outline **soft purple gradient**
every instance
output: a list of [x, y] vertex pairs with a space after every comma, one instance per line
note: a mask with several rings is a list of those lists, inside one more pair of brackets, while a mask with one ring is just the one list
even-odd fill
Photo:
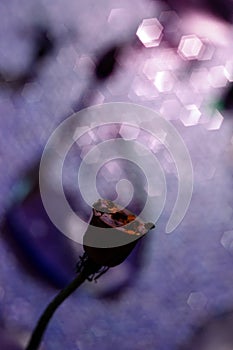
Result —
[[[217, 41], [213, 44], [207, 32], [199, 33], [191, 12], [192, 22], [181, 10], [170, 24], [162, 21], [166, 16], [167, 8], [155, 2], [138, 0], [134, 1], [68, 1], [63, 0], [34, 2], [27, 0], [0, 3], [0, 68], [15, 72], [21, 72], [27, 64], [30, 53], [30, 27], [40, 21], [48, 21], [56, 38], [75, 30], [77, 38], [69, 41], [47, 60], [37, 80], [28, 84], [17, 94], [9, 90], [0, 90], [0, 155], [0, 212], [3, 217], [15, 179], [37, 159], [51, 133], [62, 119], [73, 113], [72, 107], [87, 86], [86, 102], [92, 96], [90, 103], [118, 101], [133, 102], [150, 107], [174, 123], [186, 142], [192, 158], [195, 178], [193, 198], [188, 212], [180, 226], [170, 235], [165, 234], [165, 226], [177, 193], [177, 180], [175, 174], [175, 165], [171, 163], [164, 149], [153, 146], [166, 172], [168, 187], [168, 198], [165, 210], [147, 244], [143, 266], [137, 278], [118, 299], [101, 299], [96, 297], [104, 286], [112, 281], [106, 274], [96, 285], [87, 283], [62, 306], [53, 319], [44, 338], [44, 350], [92, 350], [96, 349], [109, 350], [147, 349], [172, 350], [191, 334], [193, 326], [222, 309], [231, 309], [233, 296], [232, 252], [223, 245], [225, 234], [233, 229], [232, 175], [232, 119], [222, 120], [221, 112], [213, 110], [213, 103], [218, 101], [227, 83], [232, 80], [232, 42], [228, 35], [232, 30], [231, 25], [211, 17], [216, 24]], [[40, 314], [56, 291], [25, 271], [13, 253], [13, 249], [1, 237], [0, 244], [0, 321], [3, 328], [16, 339], [16, 328], [28, 336]], [[114, 76], [102, 85], [89, 85], [97, 54], [103, 48], [114, 42], [124, 42], [125, 48], [118, 60], [120, 67]], [[158, 47], [144, 48], [139, 43], [135, 44], [137, 29], [143, 19], [156, 18], [164, 26], [164, 34]], [[210, 53], [199, 57], [199, 52], [193, 56], [199, 60], [184, 59], [179, 53], [180, 42], [188, 35], [198, 36]], [[109, 272], [112, 278], [123, 280], [128, 276], [127, 264], [120, 269]], [[208, 16], [205, 15], [203, 22], [209, 28]], [[103, 192], [108, 183], [102, 179]], [[125, 18], [130, 18], [129, 25], [125, 24]]]

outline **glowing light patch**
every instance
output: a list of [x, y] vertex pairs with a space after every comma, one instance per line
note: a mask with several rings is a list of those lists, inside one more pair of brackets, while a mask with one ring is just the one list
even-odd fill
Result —
[[204, 48], [204, 45], [202, 41], [195, 35], [187, 35], [182, 37], [178, 48], [178, 54], [183, 58], [189, 60], [198, 59], [201, 55], [202, 52]]
[[163, 27], [159, 21], [155, 18], [151, 18], [149, 19], [144, 19], [138, 28], [136, 35], [137, 35], [139, 39], [145, 47], [154, 47], [159, 46], [160, 42], [161, 42], [162, 36]]

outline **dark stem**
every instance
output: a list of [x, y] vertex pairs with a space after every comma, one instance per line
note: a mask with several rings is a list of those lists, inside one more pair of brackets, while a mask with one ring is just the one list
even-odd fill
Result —
[[79, 274], [70, 284], [58, 293], [58, 294], [51, 302], [47, 307], [41, 316], [34, 330], [27, 346], [25, 350], [37, 350], [40, 344], [41, 340], [51, 318], [56, 310], [66, 298], [70, 296], [91, 274], [95, 273], [98, 268], [93, 264], [88, 261], [85, 265], [83, 270]]

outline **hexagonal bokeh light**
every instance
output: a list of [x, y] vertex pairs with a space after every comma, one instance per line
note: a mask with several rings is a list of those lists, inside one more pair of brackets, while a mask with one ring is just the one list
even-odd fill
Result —
[[190, 126], [197, 125], [199, 121], [201, 116], [201, 112], [200, 111], [197, 107], [196, 105], [187, 105], [184, 110], [186, 112], [182, 114], [180, 118], [184, 126]]
[[209, 81], [212, 87], [217, 88], [223, 87], [226, 86], [227, 82], [227, 78], [225, 74], [225, 70], [224, 66], [215, 66], [210, 69], [210, 70], [208, 78], [209, 78]]
[[189, 296], [187, 302], [187, 303], [193, 311], [194, 310], [198, 310], [205, 308], [207, 304], [207, 298], [204, 293], [200, 292], [191, 292]]
[[158, 72], [155, 77], [154, 84], [160, 93], [161, 92], [166, 92], [171, 91], [174, 86], [175, 80], [175, 79], [173, 75], [170, 71], [160, 71], [162, 72]]
[[220, 128], [222, 124], [224, 119], [221, 113], [217, 110], [216, 110], [213, 115], [209, 117], [209, 121], [204, 125], [207, 130], [216, 130], [220, 129]]
[[223, 247], [227, 250], [231, 252], [232, 252], [233, 244], [233, 230], [229, 230], [231, 231], [225, 231], [222, 236], [220, 241]]
[[138, 28], [136, 35], [137, 35], [139, 39], [145, 47], [154, 47], [159, 46], [160, 42], [161, 42], [162, 36], [163, 27], [160, 23], [156, 18], [151, 18], [149, 19], [144, 19]]
[[232, 82], [233, 80], [233, 62], [232, 60], [228, 60], [225, 65], [225, 75], [228, 80], [228, 81]]
[[178, 54], [184, 59], [189, 60], [198, 59], [201, 55], [202, 52], [204, 48], [204, 45], [200, 38], [199, 38], [195, 35], [185, 35], [181, 38], [178, 49]]

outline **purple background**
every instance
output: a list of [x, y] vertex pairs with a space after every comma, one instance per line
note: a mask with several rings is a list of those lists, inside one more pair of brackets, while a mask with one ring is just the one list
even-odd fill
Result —
[[[226, 118], [223, 123], [212, 130], [211, 123], [220, 117], [209, 107], [219, 99], [230, 77], [224, 70], [232, 64], [232, 43], [221, 34], [218, 42], [208, 44], [213, 53], [208, 59], [186, 60], [176, 53], [182, 36], [195, 34], [196, 28], [191, 31], [184, 26], [186, 14], [179, 21], [176, 12], [168, 12], [172, 19], [165, 27], [160, 45], [151, 49], [133, 47], [134, 36], [138, 26], [144, 18], [156, 18], [161, 21], [168, 15], [165, 4], [139, 0], [133, 1], [73, 1], [13, 1], [0, 3], [0, 68], [13, 72], [20, 72], [27, 66], [33, 34], [32, 26], [41, 21], [48, 23], [58, 43], [57, 50], [44, 64], [38, 78], [17, 93], [4, 89], [0, 91], [0, 215], [4, 216], [9, 196], [16, 179], [39, 155], [51, 133], [61, 120], [72, 113], [72, 107], [89, 84], [97, 53], [110, 44], [123, 41], [128, 43], [119, 62], [119, 68], [115, 75], [102, 85], [89, 85], [89, 92], [94, 94], [91, 104], [118, 101], [132, 102], [150, 107], [168, 119], [172, 120], [183, 137], [190, 152], [194, 171], [194, 189], [191, 205], [181, 225], [170, 235], [165, 235], [165, 226], [172, 206], [168, 203], [147, 246], [146, 258], [136, 280], [119, 297], [111, 300], [98, 297], [98, 289], [108, 282], [107, 274], [96, 285], [87, 283], [60, 308], [51, 322], [44, 339], [44, 349], [101, 350], [129, 349], [140, 350], [144, 348], [161, 350], [174, 349], [192, 333], [192, 327], [222, 310], [231, 309], [233, 302], [232, 246], [233, 238], [232, 179], [233, 142], [232, 137], [232, 120], [229, 113], [222, 113]], [[0, 238], [0, 321], [5, 332], [25, 343], [41, 312], [56, 292], [55, 288], [27, 273], [15, 256], [11, 245]], [[155, 60], [153, 65], [155, 72], [168, 71], [175, 77], [170, 91], [159, 91], [148, 76], [146, 65], [151, 59]], [[167, 177], [170, 198], [175, 198], [177, 191], [175, 168], [163, 152], [161, 156]], [[202, 114], [196, 125], [187, 126], [184, 122], [189, 105], [195, 105]], [[123, 268], [114, 272], [120, 279], [127, 271]], [[232, 27], [224, 22], [226, 33], [232, 33]], [[71, 39], [69, 32], [76, 33]], [[224, 46], [220, 39], [226, 39]]]

